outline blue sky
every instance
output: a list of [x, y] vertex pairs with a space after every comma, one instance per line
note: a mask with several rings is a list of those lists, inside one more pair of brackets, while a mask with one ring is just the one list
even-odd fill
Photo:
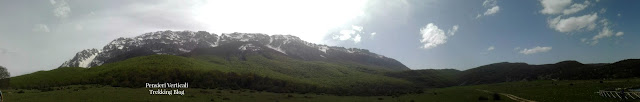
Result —
[[[545, 14], [541, 12], [544, 8], [541, 1], [532, 0], [528, 1], [514, 1], [498, 0], [496, 4], [501, 9], [493, 14], [476, 18], [478, 14], [483, 14], [490, 8], [482, 5], [484, 1], [473, 2], [449, 0], [450, 1], [440, 1], [428, 2], [430, 6], [424, 6], [419, 3], [411, 4], [412, 11], [405, 24], [392, 25], [378, 24], [364, 25], [364, 29], [371, 27], [376, 32], [375, 39], [364, 40], [356, 47], [362, 47], [397, 59], [413, 69], [438, 68], [445, 68], [466, 69], [497, 62], [524, 62], [532, 64], [541, 64], [554, 63], [566, 60], [575, 60], [585, 63], [611, 63], [619, 60], [639, 57], [638, 37], [636, 28], [638, 23], [637, 17], [638, 13], [633, 11], [640, 8], [633, 5], [638, 1], [597, 1], [591, 0], [584, 9], [570, 14]], [[453, 26], [458, 24], [459, 28], [455, 35], [447, 36], [446, 43], [428, 49], [418, 48], [425, 43], [420, 43], [421, 36], [420, 29], [429, 23], [433, 23], [445, 32]], [[598, 16], [593, 22], [593, 29], [586, 27], [569, 31], [561, 30], [551, 27], [549, 21], [560, 16], [560, 20], [575, 17], [586, 16]], [[594, 43], [593, 37], [601, 33], [606, 26], [601, 21], [607, 18], [607, 27], [613, 34], [607, 37], [597, 38], [598, 43]], [[525, 49], [532, 49], [536, 47], [549, 50], [539, 51], [534, 51], [528, 54], [520, 53]], [[581, 0], [574, 0], [564, 9], [569, 9], [572, 4], [586, 4]], [[579, 24], [575, 25], [567, 24], [565, 26], [583, 26]], [[623, 35], [615, 36], [620, 31]], [[574, 22], [589, 22], [588, 20], [580, 21]], [[490, 46], [494, 49], [489, 50]]]
[[148, 32], [167, 30], [179, 30], [206, 31], [218, 34], [236, 32], [276, 34], [288, 34], [298, 36], [304, 40], [315, 43], [338, 46], [362, 48], [398, 60], [412, 69], [434, 69], [451, 68], [463, 70], [497, 62], [524, 62], [532, 64], [545, 64], [568, 60], [575, 60], [585, 63], [609, 63], [621, 60], [640, 57], [640, 51], [638, 29], [633, 29], [640, 26], [638, 8], [640, 1], [628, 0], [528, 0], [524, 1], [504, 0], [320, 0], [316, 1], [290, 0], [235, 0], [231, 1], [219, 0], [192, 0], [188, 1], [170, 0], [139, 0], [135, 1], [123, 0], [96, 1], [74, 0], [56, 0], [42, 1], [8, 0], [0, 2], [0, 40], [0, 65], [7, 67], [13, 76], [44, 70], [54, 69], [83, 49], [100, 48], [117, 37], [132, 37]]

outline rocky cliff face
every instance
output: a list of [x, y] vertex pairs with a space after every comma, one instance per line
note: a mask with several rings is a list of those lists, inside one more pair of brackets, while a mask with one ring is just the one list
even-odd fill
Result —
[[263, 51], [268, 50], [283, 54], [286, 56], [300, 60], [311, 61], [321, 60], [346, 61], [368, 65], [380, 66], [392, 70], [410, 70], [405, 66], [396, 60], [378, 54], [372, 53], [365, 49], [347, 48], [323, 45], [315, 44], [304, 41], [295, 36], [287, 35], [273, 35], [245, 33], [236, 33], [217, 35], [202, 31], [195, 32], [189, 31], [159, 31], [147, 33], [131, 38], [119, 38], [114, 40], [100, 49], [89, 49], [78, 52], [74, 58], [62, 64], [60, 67], [83, 67], [87, 68], [113, 62], [124, 60], [133, 57], [160, 54], [178, 55], [188, 53], [195, 49], [208, 48], [214, 48], [223, 45], [234, 45], [232, 51], [244, 52], [247, 51]]

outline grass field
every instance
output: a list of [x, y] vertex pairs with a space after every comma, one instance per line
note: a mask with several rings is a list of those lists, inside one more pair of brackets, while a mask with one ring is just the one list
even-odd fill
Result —
[[[320, 94], [306, 94], [284, 93], [280, 93], [260, 92], [248, 90], [229, 90], [207, 89], [185, 89], [185, 95], [149, 95], [148, 89], [142, 88], [124, 88], [90, 85], [84, 85], [87, 89], [82, 89], [80, 85], [71, 85], [73, 86], [57, 87], [52, 91], [41, 92], [40, 90], [5, 90], [5, 95], [6, 101], [13, 102], [33, 102], [50, 101], [73, 102], [117, 101], [121, 101], [125, 102], [130, 101], [162, 101], [166, 102], [171, 101], [190, 101], [197, 102], [208, 101], [251, 102], [399, 102], [409, 102], [413, 99], [415, 102], [436, 101], [466, 101], [464, 102], [475, 101], [480, 96], [485, 96], [490, 98], [491, 94], [478, 91], [451, 89], [444, 89], [437, 95], [431, 94], [433, 93], [409, 95], [397, 97], [389, 96], [340, 96]], [[509, 100], [504, 98], [503, 102], [512, 102]], [[23, 91], [25, 93], [18, 93], [19, 91]]]
[[[602, 97], [595, 93], [599, 90], [608, 89], [618, 88], [635, 87], [640, 86], [640, 79], [636, 78], [637, 79], [626, 79], [606, 80], [601, 83], [600, 84], [600, 80], [583, 80], [561, 81], [552, 81], [546, 80], [523, 82], [514, 82], [493, 84], [470, 86], [465, 87], [467, 88], [482, 89], [496, 92], [512, 94], [523, 98], [543, 102], [548, 102], [552, 101], [557, 102], [611, 102], [624, 101], [619, 99], [608, 98]], [[633, 100], [636, 101], [640, 101], [640, 100]]]
[[[374, 102], [413, 102], [465, 102], [478, 101], [481, 96], [489, 99], [485, 101], [510, 102], [514, 101], [503, 95], [500, 95], [501, 100], [493, 100], [492, 93], [506, 93], [530, 100], [542, 102], [610, 102], [625, 101], [617, 99], [601, 97], [594, 93], [601, 89], [623, 87], [630, 87], [640, 85], [640, 79], [620, 79], [618, 80], [608, 80], [601, 83], [597, 80], [550, 81], [542, 80], [543, 81], [513, 82], [482, 85], [449, 87], [445, 88], [429, 89], [424, 93], [420, 94], [407, 94], [396, 97], [392, 96], [340, 96], [309, 93], [311, 94], [279, 93], [263, 92], [248, 90], [197, 89], [193, 88], [185, 89], [185, 95], [149, 95], [149, 89], [143, 88], [124, 88], [95, 85], [75, 85], [60, 87], [54, 87], [52, 91], [28, 90], [21, 89], [3, 90], [6, 101], [10, 102], [54, 101], [63, 101], [67, 102], [72, 101], [213, 101], [224, 101], [251, 102], [255, 101], [268, 102]], [[491, 91], [492, 92], [479, 91], [481, 90]], [[25, 93], [17, 93], [22, 90]]]

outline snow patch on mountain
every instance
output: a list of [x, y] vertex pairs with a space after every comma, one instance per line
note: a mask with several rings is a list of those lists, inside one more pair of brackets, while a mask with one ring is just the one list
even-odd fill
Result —
[[238, 48], [238, 49], [242, 51], [248, 50], [255, 51], [259, 50], [260, 49], [252, 44], [246, 44], [241, 46]]
[[91, 56], [84, 60], [80, 61], [79, 66], [80, 67], [88, 68], [90, 63], [92, 62], [99, 53], [96, 53], [92, 55]]
[[192, 50], [188, 50], [183, 48], [179, 48], [180, 51], [185, 52], [190, 52]]
[[270, 45], [266, 45], [267, 47], [282, 53], [285, 54], [287, 54], [284, 50], [279, 47], [281, 46], [277, 47], [277, 48]]
[[326, 53], [326, 52], [329, 48], [326, 46], [319, 46], [319, 50], [325, 53]]
[[354, 53], [355, 51], [351, 49], [348, 49], [347, 52], [350, 53]]

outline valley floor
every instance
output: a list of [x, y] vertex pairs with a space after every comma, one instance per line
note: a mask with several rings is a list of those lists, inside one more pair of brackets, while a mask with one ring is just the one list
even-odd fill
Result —
[[[396, 97], [392, 96], [340, 96], [310, 93], [306, 94], [286, 93], [279, 93], [263, 92], [248, 90], [194, 89], [185, 89], [185, 95], [149, 95], [149, 89], [143, 88], [124, 88], [95, 85], [76, 85], [61, 87], [55, 87], [48, 91], [19, 89], [3, 90], [5, 101], [12, 102], [25, 102], [58, 101], [66, 102], [77, 101], [85, 102], [104, 101], [200, 101], [225, 101], [252, 102], [256, 101], [265, 102], [412, 102], [426, 102], [430, 101], [437, 102], [464, 102], [479, 101], [481, 97], [487, 99], [486, 101], [506, 102], [521, 101], [525, 100], [543, 102], [607, 102], [626, 101], [618, 99], [601, 97], [594, 92], [602, 89], [632, 87], [640, 85], [640, 79], [620, 79], [616, 80], [607, 80], [600, 83], [600, 80], [583, 80], [561, 81], [547, 81], [549, 80], [513, 82], [493, 84], [468, 86], [460, 86], [444, 88], [430, 89], [426, 89], [425, 93], [419, 94], [409, 94]], [[498, 93], [501, 99], [496, 101], [493, 95]], [[626, 100], [629, 101], [640, 101], [640, 100]]]

